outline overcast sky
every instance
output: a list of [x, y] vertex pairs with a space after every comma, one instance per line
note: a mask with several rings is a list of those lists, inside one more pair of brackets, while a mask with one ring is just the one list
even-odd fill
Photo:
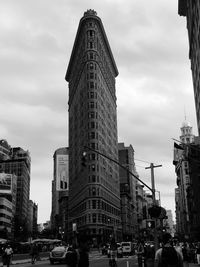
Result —
[[185, 115], [193, 128], [193, 133], [197, 136], [197, 131], [192, 78], [188, 53], [188, 39], [185, 18], [178, 15], [178, 0], [81, 0], [8, 0], [0, 2], [0, 111], [1, 115], [0, 124], [0, 139], [6, 139], [11, 146], [19, 146], [31, 153], [31, 191], [30, 198], [38, 204], [38, 224], [50, 219], [51, 205], [51, 182], [53, 178], [53, 154], [57, 148], [68, 146], [68, 85], [64, 78], [69, 61], [79, 22], [84, 12], [88, 9], [94, 9], [102, 20], [119, 72], [116, 82], [118, 125], [118, 140], [127, 146], [132, 145], [135, 151], [137, 170], [142, 180], [151, 186], [150, 171], [145, 169], [150, 163], [161, 164], [162, 168], [155, 168], [155, 180], [156, 188], [161, 194], [161, 205], [174, 212], [174, 190], [176, 186], [176, 177], [173, 162], [173, 142], [172, 138], [179, 139], [181, 126]]

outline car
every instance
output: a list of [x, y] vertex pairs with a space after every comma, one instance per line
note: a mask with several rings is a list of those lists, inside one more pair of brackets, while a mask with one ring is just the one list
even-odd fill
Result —
[[65, 263], [66, 259], [66, 255], [68, 251], [68, 247], [64, 246], [58, 246], [54, 248], [50, 251], [49, 255], [49, 259], [51, 264], [54, 264], [54, 262]]
[[124, 241], [126, 242], [121, 242], [122, 249], [123, 253], [123, 255], [127, 255], [128, 256], [133, 254], [133, 247], [132, 242]]

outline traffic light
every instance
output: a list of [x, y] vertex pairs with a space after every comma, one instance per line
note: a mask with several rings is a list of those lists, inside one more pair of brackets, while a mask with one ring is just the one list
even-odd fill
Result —
[[86, 167], [87, 157], [87, 153], [85, 152], [83, 152], [81, 160], [81, 165], [84, 167]]
[[159, 217], [161, 213], [161, 207], [159, 206], [153, 205], [155, 206], [150, 207], [148, 210], [148, 212], [152, 219], [153, 218], [159, 218]]
[[146, 223], [146, 228], [150, 229], [154, 229], [155, 227], [155, 221], [153, 220], [147, 220]]

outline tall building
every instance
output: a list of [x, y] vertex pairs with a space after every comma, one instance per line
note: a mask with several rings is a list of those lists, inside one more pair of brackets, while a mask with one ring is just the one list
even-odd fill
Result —
[[194, 94], [196, 109], [197, 122], [199, 135], [200, 135], [200, 52], [199, 54], [200, 46], [200, 3], [199, 1], [191, 0], [179, 0], [178, 3], [178, 14], [186, 17], [189, 42], [189, 58], [191, 62], [191, 66], [193, 82]]
[[82, 154], [86, 146], [108, 156], [113, 159], [118, 161], [117, 122], [116, 103], [115, 80], [118, 72], [104, 28], [101, 20], [94, 10], [87, 10], [84, 14], [80, 21], [66, 75], [65, 79], [69, 82], [69, 173], [70, 177], [69, 188], [69, 198], [70, 216], [71, 224], [76, 223], [79, 232], [83, 232], [90, 236], [94, 243], [104, 241], [112, 235], [119, 237], [121, 231], [120, 208], [120, 200], [119, 177], [118, 166], [111, 161], [100, 155], [90, 150], [87, 151], [87, 166], [83, 167], [81, 163]]
[[11, 240], [14, 236], [13, 232], [14, 228], [14, 223], [13, 225], [16, 209], [16, 205], [17, 185], [17, 178], [16, 176], [12, 174], [0, 173], [0, 210], [1, 208], [0, 217], [0, 236], [3, 238], [11, 238]]
[[9, 158], [10, 157], [11, 147], [7, 142], [5, 139], [1, 139], [3, 140], [0, 140], [0, 158], [1, 160], [5, 160]]
[[178, 235], [182, 238], [194, 238], [198, 236], [200, 237], [200, 219], [200, 214], [198, 210], [200, 210], [199, 193], [198, 189], [200, 185], [200, 178], [199, 174], [200, 164], [199, 157], [200, 159], [200, 139], [192, 134], [192, 127], [186, 122], [184, 122], [181, 128], [182, 135], [180, 137], [181, 145], [175, 144], [174, 155], [174, 161], [175, 169], [177, 177], [177, 185], [178, 187], [175, 191], [176, 215], [176, 230]]
[[28, 215], [28, 232], [30, 237], [35, 238], [37, 237], [37, 225], [38, 209], [38, 205], [31, 200], [29, 200]]
[[54, 171], [52, 185], [52, 200], [51, 223], [51, 227], [53, 230], [57, 238], [60, 238], [60, 233], [67, 232], [68, 228], [68, 202], [69, 180], [69, 172], [68, 168], [69, 156], [69, 152], [67, 147], [63, 147], [56, 150], [53, 156], [54, 167]]
[[27, 226], [28, 218], [28, 207], [30, 191], [30, 172], [31, 160], [30, 156], [29, 151], [26, 151], [19, 147], [15, 147], [10, 149], [10, 154], [9, 158], [0, 159], [0, 173], [3, 173], [16, 175], [17, 179], [17, 188], [16, 205], [16, 209], [14, 218], [15, 224], [15, 236], [20, 238], [21, 234], [22, 230], [24, 234], [23, 236], [25, 238], [28, 233], [28, 224]]
[[137, 225], [137, 215], [136, 192], [136, 188], [137, 182], [136, 178], [132, 175], [131, 176], [130, 171], [132, 173], [136, 176], [138, 176], [135, 165], [134, 158], [134, 150], [132, 146], [125, 147], [123, 142], [118, 144], [119, 162], [120, 164], [127, 168], [130, 172], [127, 172], [125, 169], [119, 167], [120, 184], [121, 210], [122, 229], [123, 239], [124, 240], [128, 240], [132, 241], [136, 236], [138, 230]]

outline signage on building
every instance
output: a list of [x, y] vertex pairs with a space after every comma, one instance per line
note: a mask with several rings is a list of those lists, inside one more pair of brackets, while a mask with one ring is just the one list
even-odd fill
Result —
[[68, 162], [68, 155], [57, 155], [56, 160], [56, 190], [61, 191], [63, 191], [68, 190], [69, 180]]
[[0, 193], [3, 194], [11, 194], [12, 192], [12, 174], [0, 173]]

